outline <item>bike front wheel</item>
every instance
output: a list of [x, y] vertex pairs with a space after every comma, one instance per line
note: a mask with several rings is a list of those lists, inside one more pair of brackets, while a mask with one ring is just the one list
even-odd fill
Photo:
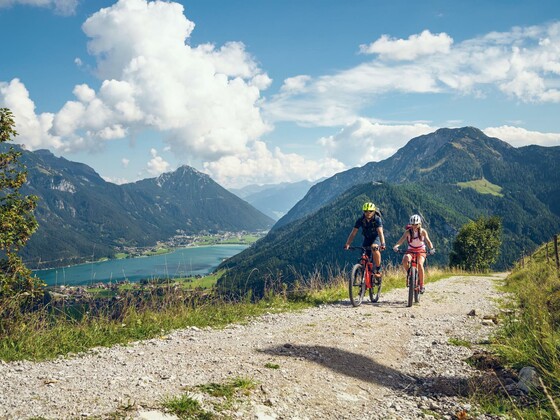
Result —
[[416, 269], [415, 278], [415, 282], [414, 295], [414, 299], [415, 303], [419, 303], [420, 299], [420, 287], [418, 273]]
[[418, 276], [416, 267], [411, 267], [408, 271], [407, 276], [408, 292], [408, 296], [407, 307], [411, 307], [414, 300], [418, 303], [418, 291], [417, 286]]
[[356, 307], [361, 305], [365, 292], [366, 284], [365, 286], [364, 271], [364, 267], [359, 264], [355, 264], [352, 270], [351, 275], [349, 279], [349, 294], [350, 300], [353, 306]]

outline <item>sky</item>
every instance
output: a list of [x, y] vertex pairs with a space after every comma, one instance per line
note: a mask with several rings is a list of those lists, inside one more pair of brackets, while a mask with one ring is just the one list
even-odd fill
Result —
[[525, 145], [560, 146], [560, 1], [556, 0], [344, 0], [196, 0], [172, 1], [122, 0], [0, 0], [0, 106], [12, 110], [18, 134], [14, 141], [29, 150], [48, 149], [57, 156], [87, 164], [108, 181], [120, 184], [154, 177], [187, 164], [206, 174], [226, 188], [320, 179], [369, 162], [387, 159], [412, 138], [446, 127], [473, 126], [518, 148]]

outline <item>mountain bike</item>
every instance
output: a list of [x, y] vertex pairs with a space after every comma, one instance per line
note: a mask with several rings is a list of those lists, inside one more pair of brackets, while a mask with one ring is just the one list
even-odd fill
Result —
[[406, 281], [406, 285], [408, 293], [407, 307], [411, 307], [414, 301], [415, 303], [419, 303], [421, 294], [419, 280], [418, 272], [417, 261], [418, 254], [425, 254], [425, 261], [427, 261], [428, 254], [424, 251], [420, 252], [398, 250], [397, 253], [400, 254], [411, 254], [411, 260], [410, 265], [407, 271]]
[[349, 295], [351, 303], [355, 307], [360, 306], [366, 291], [368, 289], [371, 302], [376, 303], [379, 299], [382, 283], [382, 277], [375, 277], [373, 269], [373, 264], [368, 255], [366, 247], [349, 247], [348, 250], [361, 250], [362, 253], [358, 263], [353, 266], [349, 280]]

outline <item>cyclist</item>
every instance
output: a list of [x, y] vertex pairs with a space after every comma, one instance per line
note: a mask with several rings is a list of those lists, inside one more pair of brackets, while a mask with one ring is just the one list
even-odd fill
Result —
[[362, 234], [364, 237], [362, 246], [367, 248], [368, 257], [373, 257], [373, 261], [375, 264], [374, 276], [379, 279], [382, 275], [381, 270], [381, 255], [380, 250], [385, 250], [385, 242], [383, 230], [383, 226], [381, 216], [374, 203], [370, 202], [365, 202], [362, 207], [363, 215], [357, 219], [353, 228], [347, 239], [344, 248], [348, 250], [359, 229], [362, 228]]
[[[427, 232], [423, 227], [422, 229], [421, 218], [418, 214], [414, 214], [410, 218], [409, 224], [402, 236], [397, 242], [393, 248], [396, 253], [400, 245], [406, 240], [408, 243], [408, 247], [407, 251], [414, 252], [419, 252], [417, 259], [418, 276], [420, 287], [420, 293], [424, 293], [425, 289], [424, 284], [424, 264], [427, 250], [426, 245], [430, 248], [430, 254], [433, 255], [435, 250]], [[405, 254], [402, 261], [403, 266], [407, 272], [412, 258], [411, 254]]]

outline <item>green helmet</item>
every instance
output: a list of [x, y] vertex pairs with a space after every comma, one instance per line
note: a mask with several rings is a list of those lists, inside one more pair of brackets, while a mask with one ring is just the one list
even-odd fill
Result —
[[364, 202], [362, 209], [364, 212], [367, 211], [375, 211], [376, 209], [376, 207], [374, 203], [370, 202], [366, 202], [365, 204]]

